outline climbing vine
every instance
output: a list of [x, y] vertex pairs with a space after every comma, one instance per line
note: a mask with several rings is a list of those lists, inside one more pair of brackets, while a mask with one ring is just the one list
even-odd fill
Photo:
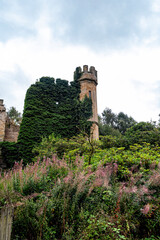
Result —
[[57, 136], [68, 138], [68, 139], [84, 131], [90, 131], [91, 122], [87, 121], [92, 115], [92, 104], [91, 99], [87, 98], [87, 97], [82, 101], [79, 100], [80, 88], [80, 83], [76, 80], [80, 77], [78, 76], [78, 68], [76, 69], [77, 73], [74, 77], [74, 81], [69, 84], [69, 82], [65, 80], [51, 78], [49, 77], [43, 77], [38, 80], [35, 84], [31, 85], [26, 94], [24, 107], [24, 111], [18, 140], [21, 158], [26, 162], [30, 162], [33, 157], [32, 149], [35, 145], [41, 141], [42, 137], [46, 137], [53, 133]]

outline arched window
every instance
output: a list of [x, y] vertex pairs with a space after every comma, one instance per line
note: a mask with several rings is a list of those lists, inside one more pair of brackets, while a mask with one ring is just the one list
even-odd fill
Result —
[[89, 98], [91, 98], [91, 91], [89, 91]]

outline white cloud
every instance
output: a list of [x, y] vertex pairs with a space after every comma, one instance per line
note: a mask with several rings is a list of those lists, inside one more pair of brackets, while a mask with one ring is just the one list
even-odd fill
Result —
[[129, 115], [133, 116], [137, 121], [147, 120], [150, 121], [151, 117], [153, 120], [158, 118], [159, 110], [157, 101], [158, 97], [155, 86], [160, 80], [159, 64], [160, 56], [160, 48], [150, 49], [140, 47], [135, 49], [131, 49], [127, 51], [117, 52], [108, 56], [105, 56], [103, 60], [101, 58], [101, 63], [99, 66], [99, 78], [100, 76], [98, 93], [99, 99], [99, 111], [101, 112], [106, 107], [112, 108], [116, 112], [123, 111]]
[[[73, 72], [77, 66], [81, 66], [85, 64], [94, 65], [98, 71], [99, 80], [98, 91], [98, 107], [100, 114], [104, 109], [106, 107], [110, 107], [116, 112], [123, 111], [129, 115], [133, 116], [137, 120], [148, 120], [158, 118], [159, 110], [157, 104], [157, 96], [155, 92], [155, 84], [160, 81], [160, 73], [159, 69], [160, 55], [160, 48], [146, 48], [141, 46], [123, 51], [110, 52], [97, 54], [86, 47], [79, 46], [65, 45], [61, 42], [56, 42], [50, 34], [50, 29], [44, 25], [42, 28], [42, 32], [47, 33], [41, 35], [41, 31], [37, 31], [39, 33], [33, 38], [28, 39], [16, 38], [11, 40], [4, 44], [0, 43], [0, 74], [5, 71], [10, 77], [10, 83], [15, 96], [22, 100], [19, 103], [19, 109], [21, 109], [24, 98], [25, 92], [22, 87], [23, 84], [21, 78], [15, 85], [15, 77], [12, 82], [12, 74], [17, 72], [17, 67], [24, 73], [28, 82], [25, 86], [28, 86], [41, 76], [49, 76], [71, 80], [73, 79]], [[10, 94], [8, 91], [8, 98]]]
[[[5, 42], [0, 42], [0, 84], [4, 86], [1, 95], [4, 99], [8, 108], [14, 104], [20, 111], [22, 108], [26, 89], [39, 78], [43, 76], [50, 76], [52, 77], [73, 80], [73, 73], [76, 67], [86, 64], [95, 66], [98, 71], [99, 84], [98, 87], [98, 108], [100, 114], [107, 106], [117, 113], [122, 111], [139, 121], [144, 120], [157, 119], [159, 112], [158, 100], [159, 96], [156, 87], [160, 81], [160, 73], [159, 69], [160, 55], [160, 47], [151, 45], [158, 40], [157, 29], [154, 25], [152, 34], [143, 39], [143, 45], [133, 46], [129, 48], [114, 50], [107, 45], [102, 52], [103, 47], [93, 48], [86, 41], [86, 44], [73, 44], [65, 41], [65, 36], [71, 26], [66, 22], [61, 22], [59, 16], [62, 10], [59, 6], [55, 5], [53, 12], [49, 9], [50, 5], [46, 5], [41, 0], [41, 10], [33, 22], [21, 14], [17, 17], [13, 10], [3, 15], [18, 25], [22, 25], [27, 28], [28, 27], [34, 30], [34, 34], [25, 36], [10, 38]], [[141, 29], [143, 33], [155, 23], [155, 18], [147, 18], [143, 16], [140, 21]], [[97, 24], [105, 30], [104, 22], [109, 22], [109, 19], [105, 20], [100, 17], [96, 24]], [[157, 12], [158, 5], [154, 5], [153, 10]], [[134, 44], [137, 37], [135, 33]], [[106, 42], [104, 37], [101, 42]], [[78, 28], [74, 35], [78, 34]], [[158, 0], [153, 3], [158, 4]], [[151, 24], [148, 20], [152, 20]], [[159, 18], [157, 17], [157, 24]]]
[[159, 13], [160, 11], [160, 1], [158, 0], [153, 0], [152, 5], [152, 11]]

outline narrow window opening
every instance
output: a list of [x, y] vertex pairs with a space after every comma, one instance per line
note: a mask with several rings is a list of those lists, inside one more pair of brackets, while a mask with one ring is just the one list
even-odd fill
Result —
[[89, 91], [89, 98], [91, 98], [91, 91]]

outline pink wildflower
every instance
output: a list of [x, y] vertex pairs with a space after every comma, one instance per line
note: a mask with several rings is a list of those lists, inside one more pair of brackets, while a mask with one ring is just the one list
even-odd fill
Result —
[[141, 189], [141, 190], [144, 194], [148, 194], [149, 192], [148, 188], [147, 187], [143, 185]]
[[155, 169], [156, 165], [156, 163], [154, 162], [150, 164], [150, 168], [151, 170]]
[[122, 183], [119, 189], [119, 193], [121, 196], [123, 192], [126, 192], [126, 188], [127, 189], [125, 185], [126, 185], [126, 183]]
[[41, 170], [42, 174], [45, 174], [47, 171], [47, 167], [45, 165]]
[[73, 173], [70, 171], [67, 176], [63, 179], [66, 184], [70, 182], [71, 182], [71, 181], [73, 177]]
[[103, 182], [103, 180], [99, 178], [97, 178], [94, 182], [94, 186], [97, 187], [98, 187], [102, 186]]
[[107, 188], [109, 185], [109, 178], [106, 176], [104, 179], [104, 181], [103, 186]]
[[95, 173], [96, 177], [104, 177], [105, 176], [105, 172], [103, 167], [99, 166], [101, 167], [98, 167]]
[[158, 169], [160, 169], [160, 161], [158, 164]]
[[150, 212], [151, 206], [149, 203], [145, 205], [143, 209], [141, 209], [141, 211], [144, 215], [148, 214], [149, 210]]
[[113, 171], [115, 174], [118, 170], [118, 164], [116, 163], [113, 164], [114, 168], [113, 166]]
[[94, 186], [92, 184], [91, 187], [90, 186], [88, 193], [88, 197], [90, 195], [94, 188]]
[[50, 159], [48, 157], [46, 160], [46, 164], [45, 162], [46, 166], [48, 166], [50, 162]]
[[157, 185], [155, 186], [159, 185], [160, 181], [160, 173], [157, 171], [153, 171], [153, 175], [150, 177], [149, 182], [152, 184]]
[[136, 188], [138, 187], [134, 186], [132, 187], [128, 187], [124, 189], [124, 192], [127, 193], [136, 193], [138, 189]]

